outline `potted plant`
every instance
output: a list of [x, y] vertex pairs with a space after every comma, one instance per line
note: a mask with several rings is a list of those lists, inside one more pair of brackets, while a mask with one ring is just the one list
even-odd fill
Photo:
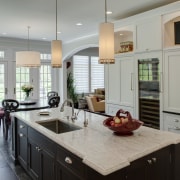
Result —
[[67, 74], [67, 97], [71, 99], [72, 99], [73, 102], [75, 107], [79, 106], [78, 105], [78, 94], [76, 92], [74, 84], [74, 79], [72, 73], [71, 72]]

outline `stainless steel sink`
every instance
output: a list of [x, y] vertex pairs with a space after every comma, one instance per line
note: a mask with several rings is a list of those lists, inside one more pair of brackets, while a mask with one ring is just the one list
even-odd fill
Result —
[[42, 122], [39, 121], [35, 122], [50, 130], [58, 134], [68, 132], [82, 129], [82, 128], [72, 124], [63, 122], [58, 119], [55, 119], [53, 120], [44, 121]]

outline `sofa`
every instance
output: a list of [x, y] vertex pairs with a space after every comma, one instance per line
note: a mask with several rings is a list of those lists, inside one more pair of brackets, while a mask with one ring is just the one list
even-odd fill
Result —
[[92, 94], [101, 100], [105, 100], [105, 88], [98, 88], [94, 90], [94, 94]]
[[86, 96], [86, 99], [89, 111], [94, 112], [105, 112], [105, 101], [104, 100], [100, 100], [100, 101], [98, 100], [100, 99], [95, 96]]

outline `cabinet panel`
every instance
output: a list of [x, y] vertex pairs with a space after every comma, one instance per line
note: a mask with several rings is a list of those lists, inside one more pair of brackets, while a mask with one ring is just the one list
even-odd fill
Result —
[[115, 64], [113, 64], [107, 65], [106, 71], [107, 75], [106, 77], [108, 77], [108, 82], [106, 82], [107, 86], [106, 87], [106, 101], [108, 102], [119, 103], [120, 99], [119, 93], [120, 91], [120, 63], [118, 59], [117, 61], [116, 59]]
[[161, 16], [157, 16], [159, 17], [154, 17], [145, 19], [139, 22], [137, 22], [136, 33], [137, 33], [136, 50], [139, 51], [145, 51], [158, 50], [162, 48], [162, 33], [161, 20]]
[[134, 93], [135, 87], [134, 78], [134, 61], [133, 57], [124, 57], [120, 59], [120, 101], [121, 105], [131, 106], [132, 108], [134, 105]]
[[18, 159], [22, 166], [26, 169], [27, 169], [27, 125], [21, 121], [19, 120], [18, 119], [17, 126], [17, 132], [18, 132], [17, 136], [17, 140], [18, 148], [17, 146], [18, 154]]
[[141, 180], [139, 179], [146, 180], [172, 180], [170, 174], [171, 174], [170, 161], [170, 147], [166, 147], [142, 158], [132, 162], [130, 166], [126, 168], [126, 179], [129, 180]]
[[84, 177], [85, 173], [85, 166], [82, 162], [82, 159], [81, 159], [68, 151], [60, 146], [58, 146], [57, 149], [57, 155], [56, 159], [59, 164], [61, 164], [62, 167], [65, 167], [75, 175], [76, 178], [76, 176], [79, 177]]
[[180, 115], [169, 114], [167, 113], [163, 113], [163, 126], [164, 130], [165, 130], [176, 133], [180, 133]]
[[180, 68], [180, 51], [178, 50], [176, 51], [169, 51], [165, 52], [164, 65], [164, 110], [167, 111], [176, 112], [180, 112], [180, 98], [179, 94], [180, 90], [180, 85], [179, 81], [180, 73], [179, 66]]

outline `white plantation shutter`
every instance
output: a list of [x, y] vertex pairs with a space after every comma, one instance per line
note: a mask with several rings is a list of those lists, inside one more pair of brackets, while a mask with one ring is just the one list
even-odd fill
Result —
[[76, 92], [79, 93], [87, 93], [94, 92], [94, 89], [99, 88], [104, 88], [104, 64], [98, 64], [98, 57], [93, 56], [89, 57], [90, 56], [85, 56], [75, 55], [73, 58], [73, 70], [74, 84], [76, 88]]
[[104, 64], [99, 64], [98, 61], [98, 57], [91, 57], [91, 92], [94, 92], [94, 89], [99, 88], [104, 88]]
[[87, 56], [81, 56], [77, 55], [79, 56], [74, 56], [73, 59], [73, 71], [74, 83], [76, 84], [74, 84], [76, 88], [76, 92], [79, 93], [88, 93], [89, 91], [89, 57]]

